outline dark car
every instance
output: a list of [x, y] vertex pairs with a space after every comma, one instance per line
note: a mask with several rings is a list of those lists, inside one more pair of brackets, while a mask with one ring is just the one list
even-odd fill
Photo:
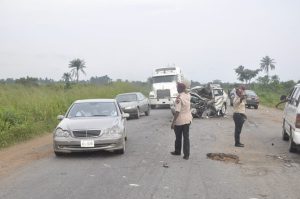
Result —
[[259, 98], [255, 92], [251, 90], [245, 90], [246, 98], [246, 107], [250, 108], [251, 107], [255, 107], [253, 108], [258, 109], [259, 103]]
[[139, 92], [133, 92], [131, 93], [123, 93], [116, 96], [116, 99], [117, 101], [120, 105], [124, 113], [128, 113], [130, 116], [131, 117], [139, 118], [141, 113], [145, 113], [145, 114], [147, 117], [150, 113], [150, 104], [149, 99]]

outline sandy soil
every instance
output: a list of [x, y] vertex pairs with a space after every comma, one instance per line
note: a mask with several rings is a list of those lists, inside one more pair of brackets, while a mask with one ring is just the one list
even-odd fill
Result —
[[3, 176], [9, 175], [9, 173], [31, 162], [31, 161], [40, 159], [53, 154], [52, 143], [52, 133], [50, 133], [34, 139], [33, 139], [23, 143], [17, 144], [8, 148], [7, 148], [0, 150], [0, 177]]

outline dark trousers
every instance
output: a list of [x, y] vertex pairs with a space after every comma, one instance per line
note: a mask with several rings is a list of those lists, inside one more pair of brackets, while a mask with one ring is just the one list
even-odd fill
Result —
[[245, 122], [245, 115], [240, 113], [235, 113], [233, 114], [233, 118], [235, 125], [235, 144], [239, 144], [240, 142], [240, 136], [244, 122]]
[[179, 154], [181, 154], [182, 138], [183, 136], [183, 152], [184, 156], [189, 156], [190, 154], [190, 147], [189, 132], [189, 128], [190, 124], [186, 124], [182, 125], [175, 125], [174, 130], [176, 138], [175, 141], [175, 152]]

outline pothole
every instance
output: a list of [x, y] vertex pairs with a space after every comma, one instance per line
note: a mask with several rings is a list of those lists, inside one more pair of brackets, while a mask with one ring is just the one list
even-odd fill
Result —
[[239, 162], [239, 158], [238, 156], [233, 154], [219, 153], [207, 153], [207, 158], [214, 160], [226, 162], [232, 162], [237, 164]]

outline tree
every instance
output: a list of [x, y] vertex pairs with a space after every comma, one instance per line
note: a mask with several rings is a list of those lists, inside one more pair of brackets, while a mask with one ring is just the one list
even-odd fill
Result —
[[238, 76], [238, 80], [242, 81], [243, 83], [245, 80], [246, 84], [249, 84], [251, 80], [252, 79], [257, 76], [258, 72], [259, 74], [260, 69], [253, 70], [247, 69], [245, 69], [245, 67], [241, 65], [239, 67], [235, 69], [235, 73], [236, 72]]
[[85, 63], [85, 61], [77, 58], [78, 59], [75, 59], [71, 61], [70, 60], [69, 67], [69, 68], [73, 68], [71, 70], [71, 76], [76, 77], [76, 81], [78, 84], [79, 78], [79, 71], [80, 71], [84, 74], [86, 74], [84, 70], [85, 66], [86, 68]]
[[269, 76], [269, 70], [273, 70], [275, 69], [275, 65], [273, 64], [275, 64], [274, 59], [272, 59], [268, 56], [266, 56], [262, 58], [261, 61], [260, 66], [261, 70], [265, 71], [267, 75], [268, 78]]
[[65, 81], [66, 87], [67, 88], [71, 87], [70, 86], [71, 74], [69, 73], [64, 73], [62, 77], [62, 79]]

